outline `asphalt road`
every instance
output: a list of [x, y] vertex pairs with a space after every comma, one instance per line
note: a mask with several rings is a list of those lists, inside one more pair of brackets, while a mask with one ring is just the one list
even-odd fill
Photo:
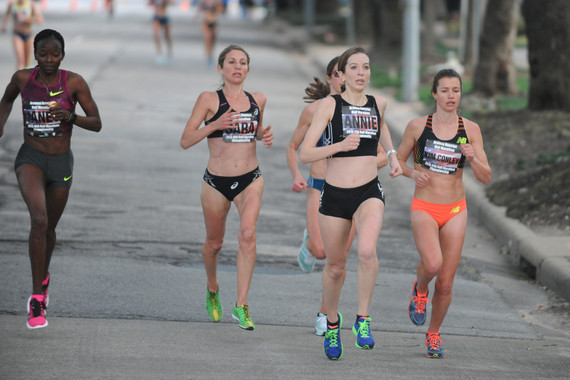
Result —
[[[356, 251], [352, 250], [339, 310], [345, 315], [345, 354], [339, 363], [328, 362], [322, 351], [322, 339], [313, 335], [314, 318], [320, 303], [321, 262], [309, 276], [297, 269], [296, 258], [304, 227], [305, 196], [291, 192], [291, 179], [285, 160], [285, 149], [303, 107], [303, 90], [313, 75], [323, 75], [318, 61], [342, 53], [312, 45], [307, 55], [289, 49], [295, 31], [253, 21], [222, 20], [216, 52], [232, 42], [244, 46], [253, 59], [245, 90], [264, 92], [268, 99], [264, 123], [271, 124], [276, 140], [269, 150], [258, 144], [258, 157], [266, 184], [257, 228], [258, 258], [248, 302], [257, 328], [252, 334], [238, 329], [229, 314], [235, 297], [238, 216], [234, 208], [230, 213], [219, 272], [222, 300], [226, 312], [221, 324], [209, 323], [204, 305], [205, 277], [201, 261], [201, 246], [205, 235], [199, 197], [201, 181], [208, 155], [205, 141], [184, 152], [177, 143], [199, 92], [217, 89], [221, 82], [216, 69], [205, 65], [198, 21], [187, 15], [173, 17], [174, 63], [169, 67], [155, 65], [149, 14], [120, 14], [110, 23], [103, 14], [48, 14], [44, 26], [59, 30], [66, 39], [66, 56], [62, 67], [85, 76], [102, 115], [103, 130], [98, 134], [75, 128], [72, 143], [75, 159], [74, 182], [69, 202], [58, 228], [58, 243], [51, 265], [49, 327], [34, 332], [25, 328], [25, 306], [32, 286], [26, 245], [30, 218], [17, 188], [12, 163], [22, 141], [20, 107], [17, 100], [0, 143], [0, 379], [35, 378], [35, 372], [45, 378], [278, 378], [322, 376], [374, 376], [385, 379], [418, 377], [465, 378], [569, 378], [570, 330], [555, 312], [540, 312], [551, 296], [507, 263], [491, 234], [471, 217], [462, 261], [454, 285], [454, 300], [441, 330], [448, 358], [438, 361], [425, 359], [424, 328], [413, 327], [406, 314], [417, 258], [408, 215], [414, 185], [406, 178], [389, 179], [386, 168], [379, 172], [387, 197], [385, 221], [378, 244], [380, 270], [371, 310], [377, 349], [364, 353], [355, 348], [349, 328], [356, 310]], [[0, 86], [6, 85], [15, 67], [9, 34], [0, 35]]]

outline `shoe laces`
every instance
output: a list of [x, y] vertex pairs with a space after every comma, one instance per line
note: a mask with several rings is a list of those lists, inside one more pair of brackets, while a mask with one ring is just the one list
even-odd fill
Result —
[[429, 333], [428, 331], [426, 338], [426, 345], [428, 345], [428, 348], [432, 350], [439, 350], [442, 343], [441, 337], [439, 336], [439, 332], [437, 333]]
[[358, 322], [357, 322], [359, 326], [358, 329], [358, 333], [364, 338], [368, 338], [370, 335], [370, 326], [371, 318], [367, 317], [368, 318], [359, 318]]
[[32, 298], [31, 302], [30, 300], [30, 305], [32, 313], [33, 318], [35, 318], [41, 316], [44, 308], [43, 302], [40, 301], [34, 298]]
[[416, 295], [413, 296], [413, 301], [416, 305], [416, 312], [419, 313], [424, 313], [425, 311], [426, 304], [430, 302], [428, 298], [427, 297], [427, 293], [425, 294], [419, 294], [416, 289]]
[[248, 305], [243, 305], [242, 307], [244, 316], [246, 320], [249, 320], [250, 318], [249, 314], [249, 310]]
[[334, 347], [338, 346], [339, 332], [339, 327], [332, 329], [327, 329], [327, 331], [325, 335], [325, 337], [330, 343], [329, 348], [330, 346]]

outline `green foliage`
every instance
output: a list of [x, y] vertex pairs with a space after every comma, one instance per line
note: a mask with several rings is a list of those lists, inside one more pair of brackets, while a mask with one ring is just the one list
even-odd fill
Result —
[[373, 64], [371, 68], [371, 79], [370, 79], [372, 86], [379, 88], [394, 87], [401, 87], [402, 83], [402, 75], [401, 71], [394, 68], [390, 68], [389, 66], [380, 64]]

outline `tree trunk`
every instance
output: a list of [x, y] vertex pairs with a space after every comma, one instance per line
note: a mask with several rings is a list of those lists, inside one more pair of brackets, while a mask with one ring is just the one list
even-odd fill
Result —
[[435, 27], [437, 19], [438, 6], [441, 0], [429, 0], [425, 1], [422, 1], [423, 25], [422, 48], [422, 56], [425, 58], [433, 58], [436, 54]]
[[369, 44], [373, 39], [373, 33], [375, 26], [374, 24], [377, 24], [378, 16], [375, 12], [374, 5], [374, 0], [353, 0], [354, 10], [354, 18], [356, 21], [355, 25], [356, 29], [356, 35], [357, 45]]
[[318, 13], [332, 13], [337, 12], [339, 7], [339, 2], [337, 1], [325, 0], [314, 0], [315, 2], [315, 12]]
[[400, 0], [372, 0], [375, 20], [373, 24], [376, 25], [372, 33], [373, 38], [371, 54], [376, 57], [386, 57], [387, 54], [394, 54], [398, 55], [401, 48], [402, 41], [403, 13], [400, 4]]
[[530, 69], [529, 108], [535, 110], [557, 109], [570, 112], [570, 2], [566, 0], [525, 0], [522, 8], [526, 26], [526, 33], [528, 41], [528, 53]]
[[513, 94], [517, 93], [515, 65], [512, 60], [512, 54], [516, 33], [516, 24], [518, 16], [520, 0], [494, 0], [487, 3], [482, 34], [480, 40], [480, 54], [473, 81], [473, 92], [489, 97], [493, 96], [497, 93]]

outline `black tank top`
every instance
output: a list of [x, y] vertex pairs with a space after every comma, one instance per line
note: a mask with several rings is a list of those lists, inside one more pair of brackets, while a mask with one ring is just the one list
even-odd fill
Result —
[[460, 144], [469, 142], [464, 125], [463, 120], [459, 115], [458, 120], [458, 129], [456, 135], [452, 138], [448, 140], [441, 140], [437, 138], [433, 131], [432, 124], [432, 113], [427, 118], [426, 124], [422, 133], [414, 147], [414, 162], [431, 171], [444, 174], [455, 174], [458, 168], [463, 168], [466, 157], [461, 153]]
[[[251, 142], [255, 140], [257, 132], [260, 110], [253, 97], [250, 93], [244, 91], [250, 102], [250, 108], [246, 111], [240, 113], [241, 117], [238, 123], [238, 128], [234, 129], [217, 130], [208, 135], [208, 138], [223, 138], [223, 142], [232, 142], [236, 143], [245, 142]], [[218, 90], [217, 93], [219, 100], [219, 106], [215, 115], [210, 119], [205, 122], [205, 126], [213, 122], [223, 115], [230, 107], [230, 106], [222, 90]]]
[[339, 94], [332, 96], [336, 103], [333, 118], [323, 133], [325, 145], [330, 145], [344, 140], [346, 136], [352, 133], [358, 133], [361, 139], [358, 148], [352, 151], [335, 153], [332, 157], [376, 156], [380, 134], [381, 116], [374, 97], [366, 94], [367, 102], [364, 106], [354, 106], [348, 103]]

